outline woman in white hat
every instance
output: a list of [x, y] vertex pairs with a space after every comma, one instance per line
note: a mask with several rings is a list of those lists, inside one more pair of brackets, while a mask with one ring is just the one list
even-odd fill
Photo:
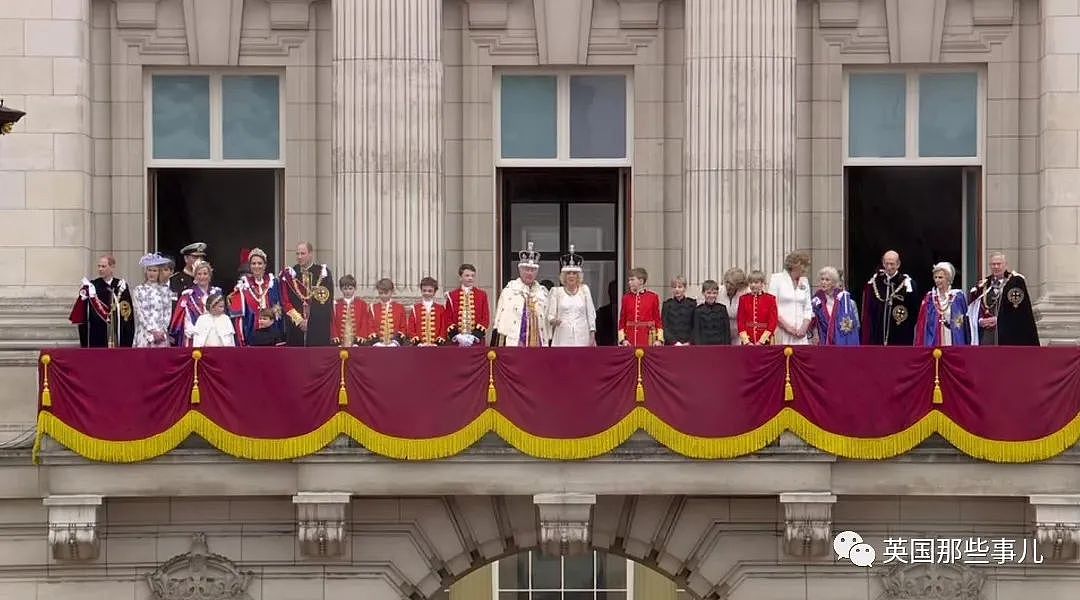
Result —
[[547, 319], [553, 330], [551, 346], [595, 346], [596, 318], [596, 311], [590, 289], [582, 280], [582, 271], [583, 259], [574, 252], [574, 248], [571, 244], [569, 253], [560, 259], [561, 266], [560, 281], [562, 285], [551, 290], [547, 306]]
[[172, 308], [172, 295], [168, 284], [161, 281], [160, 268], [171, 261], [155, 253], [143, 256], [138, 263], [144, 268], [145, 282], [134, 288], [132, 297], [135, 315], [135, 328], [134, 347], [145, 348], [169, 347], [170, 343], [168, 333]]

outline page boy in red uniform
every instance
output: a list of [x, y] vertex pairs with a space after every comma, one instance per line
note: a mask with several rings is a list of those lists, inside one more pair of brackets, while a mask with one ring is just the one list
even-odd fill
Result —
[[435, 302], [435, 297], [438, 287], [438, 283], [433, 277], [425, 277], [420, 281], [421, 301], [413, 305], [413, 310], [409, 323], [408, 337], [411, 343], [417, 346], [426, 347], [443, 345], [447, 342], [444, 334], [447, 329], [445, 324], [446, 314], [445, 307]]
[[766, 345], [771, 344], [778, 322], [778, 311], [775, 296], [764, 291], [765, 281], [765, 276], [761, 271], [755, 270], [750, 273], [748, 277], [750, 292], [740, 298], [737, 319], [740, 339], [743, 345]]
[[648, 277], [647, 271], [642, 268], [634, 268], [629, 271], [628, 283], [630, 291], [623, 295], [619, 319], [618, 339], [620, 345], [638, 347], [664, 344], [664, 330], [661, 315], [661, 300], [657, 294], [644, 288]]
[[450, 343], [462, 347], [468, 347], [475, 344], [483, 345], [490, 325], [490, 309], [487, 295], [483, 290], [475, 286], [476, 270], [474, 265], [466, 263], [459, 267], [460, 286], [446, 293], [445, 337]]
[[367, 329], [367, 320], [369, 316], [369, 308], [366, 302], [355, 296], [356, 288], [356, 280], [350, 273], [340, 278], [339, 285], [342, 296], [336, 300], [334, 308], [334, 315], [331, 334], [333, 343], [342, 347], [348, 347], [356, 345], [363, 341], [364, 333]]
[[407, 339], [407, 320], [405, 307], [393, 299], [394, 289], [394, 283], [388, 278], [377, 280], [376, 288], [380, 299], [370, 307], [365, 338], [365, 344], [377, 347], [397, 347], [405, 343]]

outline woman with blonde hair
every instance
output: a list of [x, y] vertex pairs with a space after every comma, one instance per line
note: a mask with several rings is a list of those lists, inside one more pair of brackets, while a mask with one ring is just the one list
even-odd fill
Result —
[[135, 327], [134, 348], [152, 348], [169, 347], [170, 343], [168, 334], [172, 309], [172, 294], [167, 283], [168, 277], [162, 277], [161, 268], [171, 261], [153, 252], [142, 257], [138, 263], [144, 268], [145, 281], [134, 288], [132, 295], [135, 317]]
[[783, 272], [775, 273], [769, 279], [768, 292], [776, 297], [778, 312], [778, 324], [774, 343], [778, 345], [804, 345], [809, 343], [808, 334], [813, 316], [811, 300], [812, 294], [806, 274], [810, 266], [810, 255], [803, 251], [793, 251], [784, 258]]
[[207, 312], [206, 302], [209, 296], [213, 294], [221, 295], [221, 289], [211, 285], [212, 269], [211, 264], [203, 260], [194, 262], [193, 269], [194, 282], [192, 286], [182, 291], [173, 314], [170, 331], [177, 346], [189, 347], [193, 346], [193, 338], [195, 331], [195, 324], [200, 316]]
[[582, 280], [583, 259], [575, 253], [572, 244], [568, 254], [560, 258], [561, 270], [559, 279], [562, 285], [551, 290], [548, 300], [546, 317], [553, 331], [551, 346], [595, 346], [596, 312], [590, 289]]
[[725, 307], [729, 320], [731, 341], [731, 345], [740, 345], [738, 321], [738, 310], [741, 297], [749, 293], [749, 285], [745, 271], [737, 267], [731, 267], [723, 274], [723, 287], [719, 292], [718, 303]]

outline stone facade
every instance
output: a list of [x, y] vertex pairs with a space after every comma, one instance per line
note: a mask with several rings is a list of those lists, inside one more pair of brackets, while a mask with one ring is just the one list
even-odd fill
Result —
[[[254, 574], [244, 592], [252, 599], [317, 598], [431, 598], [471, 572], [450, 597], [474, 599], [492, 559], [539, 546], [533, 494], [571, 491], [597, 495], [588, 532], [593, 546], [641, 561], [700, 598], [863, 598], [898, 597], [895, 572], [836, 564], [826, 556], [791, 556], [800, 532], [821, 530], [807, 515], [830, 515], [832, 531], [851, 528], [877, 541], [889, 534], [1063, 539], [1060, 560], [1032, 568], [955, 569], [932, 577], [993, 585], [996, 598], [1063, 597], [1075, 588], [1076, 511], [1074, 455], [1027, 467], [976, 464], [942, 448], [879, 464], [842, 462], [795, 445], [736, 461], [679, 461], [650, 445], [587, 463], [559, 465], [523, 459], [504, 448], [439, 463], [399, 465], [355, 451], [282, 464], [243, 464], [195, 447], [140, 466], [92, 465], [49, 447], [42, 467], [31, 466], [27, 432], [34, 426], [35, 348], [74, 340], [65, 319], [74, 287], [100, 253], [113, 253], [130, 279], [152, 236], [148, 175], [148, 75], [172, 69], [223, 72], [267, 68], [284, 78], [284, 149], [277, 253], [284, 258], [296, 240], [313, 240], [320, 260], [355, 273], [363, 284], [388, 275], [411, 286], [425, 273], [450, 280], [462, 261], [479, 266], [481, 286], [495, 287], [503, 255], [496, 147], [496, 79], [507, 70], [615, 70], [631, 77], [628, 260], [649, 270], [659, 289], [672, 275], [687, 274], [693, 287], [732, 264], [775, 271], [789, 248], [810, 248], [816, 266], [845, 262], [845, 76], [856, 68], [969, 65], [981, 70], [983, 86], [981, 249], [1003, 249], [1028, 280], [1045, 342], [1074, 344], [1080, 337], [1080, 194], [1080, 5], [1069, 0], [0, 0], [0, 97], [29, 114], [0, 143], [0, 512], [0, 598], [152, 598], [145, 575], [192, 548], [192, 534], [205, 533], [209, 551]], [[298, 518], [302, 505], [313, 515], [341, 515], [341, 553], [318, 554], [328, 516]], [[640, 577], [651, 598], [671, 597], [675, 585]], [[807, 492], [837, 497], [827, 508], [791, 499]], [[295, 501], [310, 493], [335, 493], [338, 502]], [[55, 546], [67, 538], [80, 550], [76, 561]]]

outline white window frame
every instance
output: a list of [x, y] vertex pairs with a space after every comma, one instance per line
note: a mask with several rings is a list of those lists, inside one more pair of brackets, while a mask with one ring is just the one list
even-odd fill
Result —
[[[285, 168], [286, 159], [286, 107], [285, 72], [280, 69], [254, 68], [229, 69], [159, 69], [147, 70], [144, 75], [144, 152], [147, 168]], [[205, 76], [209, 78], [210, 159], [155, 159], [153, 153], [154, 134], [153, 129], [153, 78], [157, 75]], [[225, 159], [223, 155], [223, 102], [222, 77], [227, 76], [248, 76], [253, 75], [268, 75], [277, 77], [279, 99], [279, 155], [277, 160], [255, 159]]]
[[[634, 570], [636, 566], [634, 561], [630, 559], [626, 559], [626, 585], [625, 590], [626, 596], [626, 600], [635, 600], [634, 595]], [[493, 561], [491, 571], [491, 600], [499, 600], [499, 595], [502, 590], [499, 585], [499, 571], [501, 559]], [[531, 580], [528, 587], [529, 591], [525, 592], [531, 598], [533, 592], [539, 591], [546, 592], [557, 592], [561, 593], [565, 592], [565, 588], [537, 590], [532, 589]], [[595, 550], [591, 550], [594, 554], [594, 566], [593, 573], [595, 582], [597, 566], [596, 562], [599, 557], [599, 552]], [[527, 558], [529, 551], [525, 550], [518, 554], [519, 558], [523, 553]], [[597, 592], [594, 584], [594, 597]], [[561, 564], [560, 569], [566, 568]], [[531, 550], [534, 552], [539, 552], [539, 550]], [[605, 591], [610, 590], [610, 588], [605, 588]]]
[[[985, 152], [985, 126], [987, 98], [985, 66], [973, 64], [954, 65], [904, 69], [891, 69], [878, 66], [854, 67], [845, 66], [842, 89], [842, 152], [844, 166], [983, 166]], [[976, 155], [968, 157], [919, 157], [919, 76], [928, 73], [975, 73], [977, 77], [976, 122]], [[905, 157], [853, 157], [849, 156], [850, 130], [849, 126], [850, 80], [851, 74], [899, 74], [906, 75], [905, 124]]]
[[[633, 72], [629, 69], [604, 69], [583, 68], [554, 70], [510, 69], [496, 70], [493, 75], [493, 152], [495, 167], [631, 167], [634, 143], [633, 127], [634, 119]], [[587, 76], [602, 75], [616, 75], [625, 77], [626, 89], [626, 119], [625, 130], [626, 156], [622, 158], [570, 158], [570, 76]], [[503, 158], [501, 152], [501, 88], [502, 76], [551, 76], [556, 78], [556, 120], [557, 150], [555, 158]]]

